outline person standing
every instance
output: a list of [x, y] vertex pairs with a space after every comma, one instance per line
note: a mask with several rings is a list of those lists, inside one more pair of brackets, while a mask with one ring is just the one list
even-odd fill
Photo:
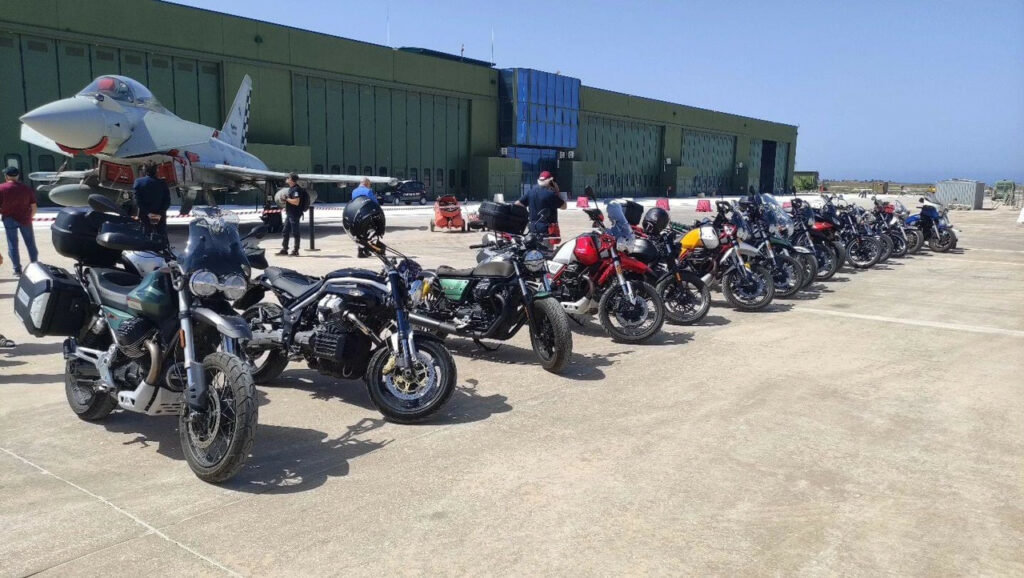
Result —
[[149, 235], [156, 235], [167, 243], [166, 214], [170, 206], [170, 193], [169, 188], [165, 181], [157, 177], [157, 165], [152, 162], [146, 162], [143, 166], [144, 176], [134, 181], [133, 188], [135, 201], [138, 211], [138, 217], [145, 232]]
[[523, 194], [516, 204], [527, 208], [529, 212], [529, 232], [544, 237], [555, 239], [560, 239], [560, 230], [558, 224], [558, 209], [565, 209], [567, 205], [565, 195], [559, 191], [558, 186], [550, 172], [544, 171], [540, 173], [536, 186]]
[[18, 168], [11, 166], [4, 170], [5, 182], [0, 185], [0, 213], [5, 230], [8, 244], [8, 252], [15, 275], [20, 276], [22, 271], [19, 250], [18, 233], [20, 232], [26, 246], [30, 262], [36, 262], [38, 258], [38, 251], [35, 243], [32, 220], [38, 210], [34, 190], [19, 181], [20, 172]]
[[294, 248], [290, 254], [292, 256], [298, 256], [301, 241], [300, 222], [305, 211], [309, 204], [309, 196], [307, 191], [299, 185], [297, 173], [291, 173], [285, 183], [290, 187], [285, 200], [285, 220], [283, 228], [283, 247], [276, 255], [288, 255], [289, 236], [294, 238]]
[[375, 202], [379, 203], [378, 199], [371, 187], [371, 183], [369, 178], [364, 177], [358, 187], [353, 190], [352, 197], [353, 200], [362, 196], [366, 196], [370, 198]]

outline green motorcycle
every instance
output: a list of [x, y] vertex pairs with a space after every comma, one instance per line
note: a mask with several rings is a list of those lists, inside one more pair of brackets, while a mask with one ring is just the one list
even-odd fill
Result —
[[[198, 478], [212, 483], [227, 481], [244, 465], [253, 443], [257, 425], [257, 396], [248, 364], [239, 356], [240, 344], [252, 338], [247, 323], [235, 314], [229, 302], [246, 292], [250, 270], [237, 231], [237, 216], [215, 208], [194, 208], [186, 249], [176, 256], [163, 241], [149, 238], [108, 199], [94, 194], [89, 208], [62, 209], [51, 230], [56, 251], [76, 261], [73, 272], [35, 262], [19, 280], [15, 310], [30, 333], [36, 336], [64, 336], [65, 380], [67, 399], [73, 411], [83, 420], [100, 421], [117, 408], [149, 415], [178, 415], [180, 442], [187, 462]], [[125, 256], [124, 252], [147, 252], [151, 266], [141, 270]]]

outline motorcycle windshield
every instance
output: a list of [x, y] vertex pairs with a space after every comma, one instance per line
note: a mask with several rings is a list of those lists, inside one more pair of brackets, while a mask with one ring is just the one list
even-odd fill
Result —
[[193, 209], [194, 217], [189, 225], [189, 237], [185, 248], [179, 257], [179, 262], [187, 275], [202, 270], [210, 271], [220, 277], [230, 274], [241, 274], [246, 277], [245, 271], [249, 265], [238, 232], [238, 216], [232, 212], [215, 207], [198, 207]]
[[783, 229], [791, 231], [793, 227], [793, 219], [773, 195], [767, 194], [760, 194], [764, 209], [763, 213], [768, 223], [775, 226], [781, 230]]

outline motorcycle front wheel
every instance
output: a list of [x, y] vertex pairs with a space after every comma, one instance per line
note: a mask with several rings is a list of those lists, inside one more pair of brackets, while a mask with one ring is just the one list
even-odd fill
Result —
[[766, 268], [759, 266], [753, 266], [746, 276], [736, 270], [730, 271], [723, 276], [722, 283], [722, 292], [726, 299], [734, 308], [744, 311], [756, 311], [765, 307], [773, 300], [775, 292], [771, 272]]
[[573, 346], [572, 334], [568, 322], [568, 317], [560, 303], [553, 299], [548, 298], [535, 301], [532, 308], [533, 324], [537, 331], [530, 331], [531, 344], [544, 369], [557, 374], [562, 372], [571, 358]]
[[818, 273], [818, 264], [816, 256], [814, 254], [806, 253], [797, 253], [796, 258], [803, 267], [803, 282], [801, 289], [806, 288], [814, 282]]
[[841, 263], [838, 251], [834, 245], [823, 243], [815, 244], [815, 255], [818, 266], [818, 271], [815, 278], [820, 281], [824, 281], [833, 277], [840, 267]]
[[864, 269], [874, 266], [878, 261], [881, 255], [881, 245], [877, 240], [871, 237], [857, 237], [848, 243], [846, 249], [846, 255], [847, 259], [855, 268]]
[[890, 257], [894, 248], [893, 242], [888, 235], [881, 235], [876, 239], [879, 241], [881, 249], [881, 254], [878, 261], [880, 263], [886, 262]]
[[238, 357], [222, 352], [213, 352], [202, 361], [203, 374], [207, 384], [207, 408], [201, 412], [194, 411], [184, 401], [179, 416], [179, 436], [185, 459], [197, 477], [206, 482], [215, 483], [223, 482], [234, 476], [243, 466], [253, 445], [258, 421], [258, 407], [256, 391], [248, 366]]
[[630, 300], [623, 285], [615, 284], [604, 292], [599, 303], [599, 317], [601, 325], [613, 339], [629, 343], [638, 343], [648, 339], [660, 331], [665, 319], [665, 306], [656, 289], [648, 283], [639, 281], [630, 281], [635, 300]]
[[891, 256], [895, 258], [902, 258], [907, 254], [908, 246], [907, 242], [900, 234], [890, 234], [888, 236], [892, 243], [893, 247]]
[[918, 254], [922, 248], [924, 243], [923, 235], [918, 229], [904, 229], [907, 236], [908, 252], [910, 254]]
[[932, 251], [941, 253], [949, 251], [954, 246], [954, 236], [949, 230], [944, 230], [938, 233], [938, 237], [933, 237], [928, 240], [929, 247]]
[[803, 267], [799, 260], [785, 254], [777, 253], [775, 256], [775, 261], [772, 273], [772, 278], [775, 290], [775, 296], [782, 298], [787, 298], [797, 293], [803, 286]]
[[656, 286], [656, 290], [662, 299], [665, 309], [665, 315], [670, 322], [687, 325], [696, 323], [705, 317], [709, 310], [711, 304], [710, 289], [700, 279], [688, 278], [677, 273], [673, 273], [662, 279]]
[[365, 378], [370, 398], [377, 409], [389, 421], [397, 423], [414, 423], [422, 420], [439, 410], [452, 395], [456, 386], [457, 374], [454, 359], [444, 343], [438, 340], [417, 335], [414, 339], [417, 355], [411, 367], [400, 368], [398, 354], [389, 347], [381, 347], [372, 355], [367, 368]]

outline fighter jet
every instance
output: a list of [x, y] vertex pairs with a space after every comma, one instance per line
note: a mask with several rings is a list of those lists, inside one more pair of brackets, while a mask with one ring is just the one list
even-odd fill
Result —
[[[158, 164], [158, 173], [181, 198], [182, 212], [187, 214], [200, 191], [204, 191], [207, 204], [213, 204], [212, 190], [262, 187], [270, 199], [288, 174], [270, 170], [260, 159], [245, 151], [252, 83], [248, 74], [244, 78], [223, 127], [219, 130], [179, 118], [164, 107], [143, 84], [125, 76], [107, 75], [97, 78], [75, 96], [46, 104], [21, 116], [21, 140], [71, 158], [79, 153], [95, 157], [99, 162], [95, 169], [80, 171], [35, 172], [29, 175], [30, 179], [44, 183], [52, 202], [67, 206], [86, 206], [90, 194], [101, 193], [120, 203], [131, 201], [132, 184], [142, 173], [143, 162], [152, 161]], [[357, 175], [300, 174], [300, 179], [312, 183], [356, 183], [365, 177]], [[394, 178], [366, 176], [374, 183], [397, 184]]]

